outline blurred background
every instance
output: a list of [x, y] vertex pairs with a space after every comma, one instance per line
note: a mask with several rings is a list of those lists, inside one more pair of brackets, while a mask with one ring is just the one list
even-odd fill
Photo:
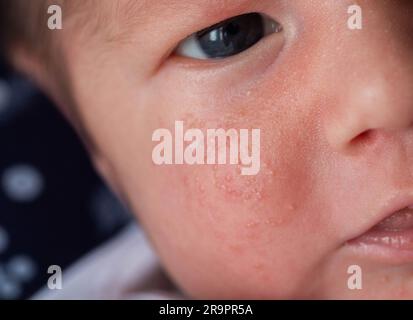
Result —
[[29, 297], [46, 283], [49, 276], [47, 270], [50, 265], [59, 265], [63, 269], [106, 240], [114, 235], [129, 222], [130, 216], [125, 209], [107, 188], [93, 170], [83, 147], [72, 130], [50, 101], [30, 83], [14, 72], [0, 59], [0, 299], [23, 299]]

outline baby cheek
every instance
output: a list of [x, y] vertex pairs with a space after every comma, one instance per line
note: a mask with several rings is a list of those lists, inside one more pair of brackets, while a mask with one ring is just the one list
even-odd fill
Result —
[[[273, 229], [285, 227], [300, 215], [307, 202], [311, 200], [311, 185], [313, 181], [311, 173], [311, 167], [306, 157], [297, 157], [297, 151], [302, 143], [298, 140], [290, 144], [286, 144], [284, 139], [275, 141], [273, 137], [263, 137], [261, 149], [260, 169], [257, 175], [241, 175], [243, 165], [207, 165], [183, 169], [180, 174], [181, 187], [185, 193], [186, 211], [191, 212], [205, 212], [209, 222], [215, 227], [216, 235], [222, 240], [232, 238], [239, 243], [239, 238], [258, 241], [267, 237], [266, 233], [272, 233]], [[276, 150], [283, 150], [279, 154]]]
[[[276, 257], [287, 253], [302, 250], [298, 234], [303, 234], [295, 223], [310, 219], [309, 215], [314, 212], [303, 208], [314, 208], [307, 204], [313, 200], [314, 172], [312, 157], [315, 149], [310, 147], [308, 137], [294, 134], [301, 131], [290, 125], [290, 133], [282, 134], [274, 130], [274, 126], [261, 125], [258, 118], [256, 125], [237, 122], [200, 121], [198, 117], [182, 116], [185, 128], [199, 128], [203, 131], [209, 128], [261, 128], [260, 169], [256, 175], [248, 176], [241, 174], [242, 165], [221, 164], [211, 165], [172, 165], [153, 168], [153, 177], [159, 179], [160, 193], [164, 201], [154, 205], [162, 208], [164, 225], [166, 229], [162, 233], [167, 239], [166, 243], [174, 243], [173, 250], [178, 251], [184, 259], [191, 257], [192, 265], [206, 274], [213, 267], [222, 274], [230, 273], [235, 279], [244, 279], [246, 274], [251, 275], [248, 279], [253, 289], [255, 282], [281, 284], [274, 271], [283, 269], [284, 262]], [[214, 261], [214, 266], [210, 266], [210, 261]]]
[[288, 242], [288, 233], [294, 233], [295, 223], [306, 218], [307, 213], [303, 208], [308, 200], [309, 186], [311, 179], [306, 171], [307, 165], [298, 158], [296, 162], [283, 158], [273, 158], [263, 154], [260, 172], [255, 176], [241, 176], [239, 166], [233, 165], [220, 165], [197, 167], [180, 171], [180, 186], [185, 194], [185, 211], [191, 218], [185, 221], [190, 221], [191, 228], [196, 229], [198, 234], [202, 234], [207, 241], [205, 252], [213, 251], [214, 263], [222, 266], [222, 270], [230, 269], [241, 277], [248, 273], [250, 282], [270, 282], [279, 283], [280, 279], [275, 279], [274, 270], [282, 268], [281, 261], [276, 263], [276, 255], [281, 255], [290, 248], [299, 248], [296, 243]]

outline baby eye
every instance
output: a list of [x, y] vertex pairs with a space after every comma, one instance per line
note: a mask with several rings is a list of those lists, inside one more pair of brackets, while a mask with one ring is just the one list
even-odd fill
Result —
[[264, 14], [256, 13], [249, 13], [231, 18], [202, 30], [195, 33], [185, 39], [180, 43], [175, 51], [176, 55], [197, 59], [213, 59], [226, 58], [240, 53], [248, 49], [265, 37], [271, 34], [281, 32], [283, 27], [280, 24]]

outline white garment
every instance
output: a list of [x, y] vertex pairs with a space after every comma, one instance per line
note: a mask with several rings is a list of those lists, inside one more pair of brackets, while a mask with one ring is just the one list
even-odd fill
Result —
[[141, 229], [135, 225], [126, 228], [121, 234], [94, 250], [62, 273], [62, 290], [52, 290], [46, 286], [31, 298], [37, 300], [49, 300], [60, 299], [69, 300], [78, 299], [82, 300], [119, 299], [179, 299], [183, 298], [170, 282], [162, 270], [157, 257]]

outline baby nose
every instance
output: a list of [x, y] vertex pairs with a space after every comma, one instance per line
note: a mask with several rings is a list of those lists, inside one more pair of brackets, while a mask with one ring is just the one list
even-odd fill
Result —
[[396, 130], [405, 130], [411, 126], [413, 121], [413, 54], [408, 53], [398, 54], [396, 50], [391, 54], [384, 56], [378, 47], [377, 56], [361, 57], [360, 61], [354, 61], [348, 68], [348, 76], [342, 76], [341, 80], [337, 80], [338, 85], [336, 90], [335, 105], [331, 117], [327, 122], [327, 137], [330, 144], [336, 149], [346, 148], [357, 141], [357, 138], [366, 133], [385, 131], [389, 129]]

